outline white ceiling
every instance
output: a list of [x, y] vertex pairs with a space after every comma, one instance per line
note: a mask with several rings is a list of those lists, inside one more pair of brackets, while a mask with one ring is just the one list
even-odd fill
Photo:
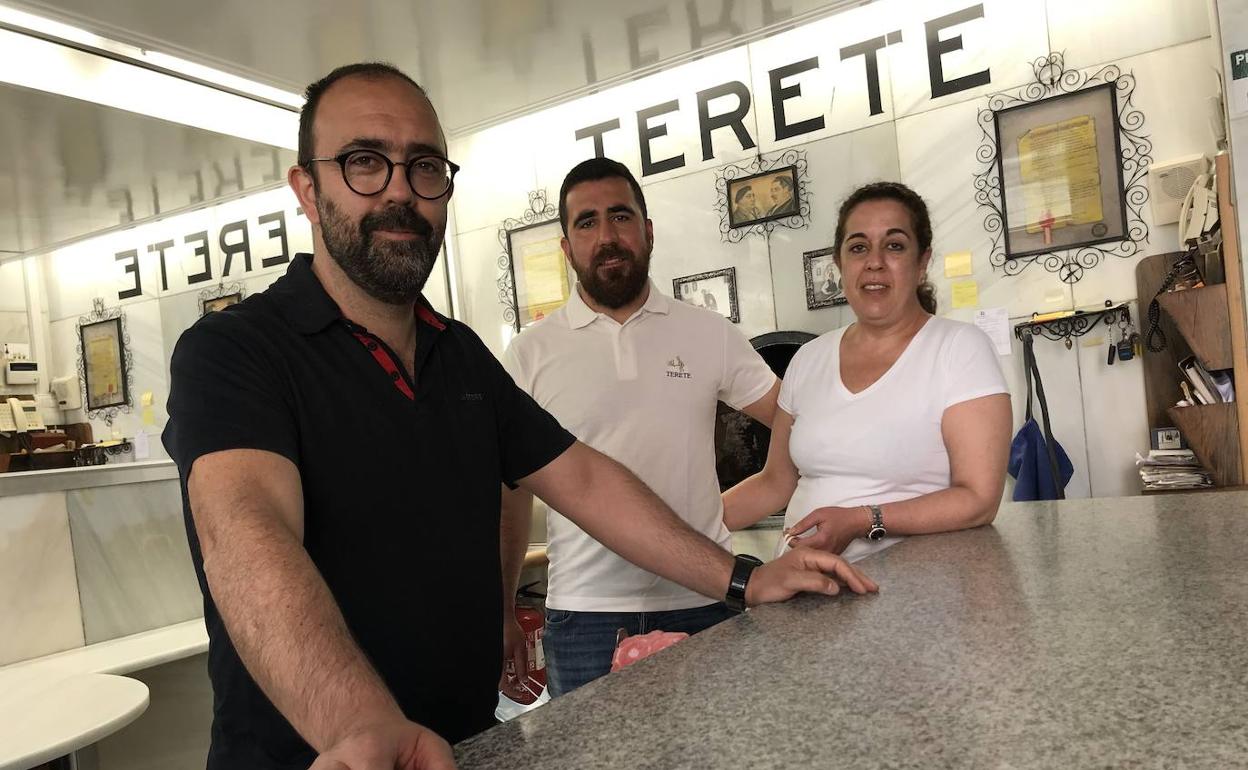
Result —
[[621, 79], [716, 49], [737, 45], [765, 31], [779, 30], [868, 0], [490, 0], [215, 0], [209, 3], [168, 0], [4, 0], [11, 5], [83, 27], [111, 39], [171, 53], [294, 92], [340, 64], [364, 60], [390, 61], [421, 81], [431, 93], [447, 130], [451, 134]]

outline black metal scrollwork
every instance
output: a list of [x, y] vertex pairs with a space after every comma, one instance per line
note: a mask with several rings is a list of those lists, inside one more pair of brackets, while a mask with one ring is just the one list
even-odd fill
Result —
[[1014, 335], [1021, 340], [1025, 336], [1042, 337], [1049, 340], [1066, 342], [1081, 337], [1093, 330], [1097, 325], [1102, 323], [1106, 326], [1120, 325], [1125, 326], [1131, 325], [1131, 315], [1128, 305], [1124, 304], [1100, 310], [1079, 311], [1072, 315], [1041, 321], [1030, 321], [1014, 325]]
[[[1063, 53], [1053, 52], [1032, 62], [1034, 80], [1016, 92], [995, 94], [989, 97], [987, 107], [979, 110], [978, 123], [983, 136], [976, 155], [982, 169], [974, 176], [975, 201], [984, 212], [984, 227], [992, 241], [990, 264], [1002, 268], [1006, 275], [1017, 275], [1029, 265], [1038, 262], [1064, 282], [1072, 284], [1080, 280], [1087, 270], [1095, 267], [1108, 257], [1130, 258], [1137, 255], [1149, 237], [1149, 228], [1143, 217], [1143, 207], [1149, 196], [1145, 178], [1152, 161], [1152, 142], [1142, 131], [1146, 116], [1132, 101], [1136, 83], [1133, 73], [1122, 73], [1117, 65], [1107, 65], [1091, 74], [1066, 68]], [[994, 113], [1007, 108], [1037, 102], [1062, 94], [1068, 94], [1092, 86], [1113, 83], [1118, 103], [1118, 117], [1125, 204], [1127, 216], [1126, 238], [1116, 242], [1082, 246], [1072, 249], [1012, 258], [1007, 258], [1004, 240], [1004, 221]]]
[[[730, 164], [717, 169], [715, 182], [716, 194], [714, 209], [721, 216], [720, 229], [722, 242], [737, 243], [750, 234], [766, 235], [778, 227], [801, 229], [808, 228], [811, 214], [808, 163], [805, 150], [790, 149], [773, 158], [765, 158], [760, 155], [745, 164]], [[730, 180], [757, 175], [789, 166], [796, 167], [798, 179], [798, 209], [792, 215], [759, 223], [746, 227], [733, 228], [730, 224], [730, 207], [727, 184]]]
[[134, 393], [133, 358], [131, 341], [125, 315], [120, 306], [106, 309], [103, 298], [93, 298], [93, 311], [78, 318], [78, 339], [76, 347], [77, 371], [82, 400], [88, 419], [102, 419], [110, 428], [119, 413], [130, 413], [134, 410], [129, 403], [93, 410], [86, 407], [89, 402], [86, 390], [86, 374], [85, 353], [83, 349], [81, 328], [89, 324], [114, 319], [120, 319], [124, 377], [129, 393]]

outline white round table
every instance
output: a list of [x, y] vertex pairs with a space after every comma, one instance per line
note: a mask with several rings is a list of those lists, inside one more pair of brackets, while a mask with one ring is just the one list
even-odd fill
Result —
[[108, 674], [74, 674], [54, 681], [30, 679], [0, 694], [0, 770], [25, 770], [90, 745], [128, 725], [145, 711], [150, 700], [146, 684], [131, 678]]

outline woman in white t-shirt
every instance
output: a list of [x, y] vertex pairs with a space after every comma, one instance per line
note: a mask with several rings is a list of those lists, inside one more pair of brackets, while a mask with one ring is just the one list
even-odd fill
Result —
[[834, 242], [845, 294], [857, 322], [825, 334], [803, 346], [792, 359], [782, 385], [765, 469], [724, 493], [725, 524], [737, 531], [788, 505], [782, 545], [818, 547], [855, 559], [897, 541], [894, 536], [943, 532], [984, 525], [995, 518], [1004, 485], [1012, 418], [1008, 391], [991, 340], [973, 325], [935, 317], [934, 289], [924, 278], [931, 255], [932, 229], [922, 197], [900, 183], [875, 183], [857, 189], [841, 206]]

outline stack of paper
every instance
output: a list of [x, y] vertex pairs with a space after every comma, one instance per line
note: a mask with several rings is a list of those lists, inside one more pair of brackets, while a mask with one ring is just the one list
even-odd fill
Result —
[[1145, 490], [1193, 489], [1213, 486], [1212, 481], [1191, 450], [1151, 450], [1146, 458], [1136, 453], [1136, 464]]

